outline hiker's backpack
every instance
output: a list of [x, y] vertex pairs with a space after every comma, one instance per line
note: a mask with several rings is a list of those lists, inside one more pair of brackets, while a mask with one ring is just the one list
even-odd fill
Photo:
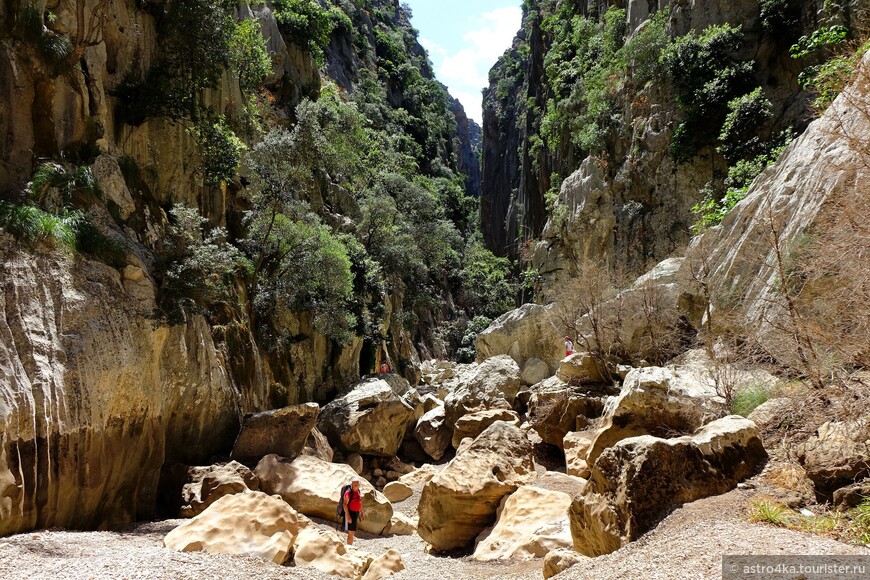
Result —
[[342, 486], [338, 503], [336, 509], [336, 517], [340, 520], [344, 520], [344, 500], [345, 494], [349, 492], [353, 487], [349, 484]]

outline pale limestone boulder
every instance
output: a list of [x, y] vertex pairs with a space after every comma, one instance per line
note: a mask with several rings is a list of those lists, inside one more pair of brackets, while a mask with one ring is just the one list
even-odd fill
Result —
[[425, 484], [437, 473], [437, 469], [432, 464], [424, 464], [422, 467], [400, 477], [398, 481], [412, 487]]
[[500, 355], [508, 355], [520, 365], [524, 365], [530, 359], [534, 358], [544, 361], [549, 367], [550, 374], [556, 370], [557, 363], [564, 355], [564, 346], [559, 332], [554, 324], [553, 307], [534, 304], [525, 304], [519, 308], [503, 315], [497, 319], [483, 332], [478, 335], [476, 342], [476, 351], [478, 355], [478, 362], [482, 362], [489, 358]]
[[817, 491], [830, 494], [835, 490], [870, 475], [870, 418], [864, 417], [858, 420], [846, 421], [830, 421], [820, 426], [815, 435], [798, 448], [798, 459], [805, 470], [808, 478], [812, 480]]
[[418, 521], [416, 517], [413, 518], [402, 513], [395, 511], [389, 525], [384, 532], [385, 535], [412, 535], [416, 532]]
[[441, 459], [444, 455], [451, 443], [453, 429], [447, 424], [445, 407], [440, 405], [425, 413], [417, 422], [414, 432], [414, 437], [426, 454], [436, 461]]
[[524, 385], [529, 386], [542, 382], [551, 376], [550, 365], [538, 358], [533, 357], [526, 360], [522, 368], [521, 380]]
[[344, 539], [331, 529], [322, 529], [312, 525], [300, 531], [295, 542], [294, 565], [299, 568], [311, 567], [327, 573], [333, 575], [354, 580], [359, 580], [372, 562], [372, 557], [367, 553], [346, 545]]
[[360, 477], [347, 465], [324, 462], [313, 457], [301, 456], [292, 462], [286, 461], [275, 455], [270, 455], [263, 458], [254, 472], [259, 477], [261, 489], [267, 493], [279, 495], [296, 510], [306, 515], [336, 521], [336, 507], [339, 501], [342, 486], [347, 485], [355, 478], [359, 478], [365, 519], [360, 524], [360, 529], [373, 534], [381, 534], [388, 525], [393, 514], [392, 504], [367, 481]]
[[584, 478], [588, 478], [590, 474], [589, 466], [587, 462], [588, 453], [597, 434], [595, 430], [574, 432], [566, 434], [563, 440], [563, 444], [566, 460], [566, 474]]
[[557, 377], [552, 377], [534, 386], [529, 391], [527, 418], [529, 424], [545, 442], [560, 447], [566, 433], [585, 428], [603, 413], [609, 390], [605, 385], [585, 386], [574, 386], [566, 383]]
[[592, 354], [584, 352], [577, 352], [562, 359], [559, 366], [556, 376], [565, 383], [578, 384], [593, 384], [609, 382], [606, 376], [607, 369], [603, 367], [603, 363], [599, 362]]
[[625, 438], [649, 434], [656, 436], [668, 436], [674, 433], [691, 433], [710, 421], [722, 415], [725, 409], [722, 398], [717, 394], [714, 382], [708, 374], [693, 367], [652, 367], [633, 369], [626, 378], [619, 397], [609, 402], [598, 433], [588, 454], [587, 461], [591, 466], [604, 450]]
[[561, 573], [575, 565], [590, 558], [578, 553], [572, 549], [560, 548], [550, 551], [544, 558], [543, 576], [546, 580]]
[[572, 542], [568, 514], [572, 499], [570, 494], [538, 488], [534, 486], [523, 486], [505, 498], [503, 505], [499, 509], [495, 526], [485, 531], [478, 537], [472, 559], [480, 561], [511, 560], [526, 560], [544, 557], [550, 551], [561, 548], [571, 548]]
[[205, 509], [223, 496], [259, 489], [259, 480], [248, 468], [237, 462], [233, 461], [224, 465], [216, 465], [205, 467], [193, 467], [188, 470], [188, 482], [184, 486], [182, 492], [183, 505], [181, 509], [181, 517], [190, 518], [202, 513]]
[[605, 450], [592, 466], [590, 479], [573, 500], [570, 512], [572, 536], [575, 550], [585, 555], [594, 557], [612, 552], [645, 534], [672, 508], [698, 499], [727, 492], [759, 470], [767, 458], [758, 430], [750, 420], [736, 416], [729, 416], [706, 425], [693, 435], [664, 439], [646, 435], [625, 439]]
[[397, 480], [389, 483], [384, 487], [383, 494], [391, 503], [398, 503], [403, 501], [413, 495], [413, 491], [411, 487], [405, 483]]
[[444, 404], [442, 400], [438, 398], [433, 394], [427, 393], [422, 397], [424, 409], [424, 413], [429, 412], [438, 407]]
[[315, 427], [320, 408], [315, 402], [306, 404], [289, 406], [285, 408], [246, 415], [243, 420], [241, 431], [233, 447], [232, 458], [245, 464], [255, 466], [265, 455], [274, 454], [292, 460], [301, 454], [312, 431]]
[[300, 455], [312, 456], [327, 462], [332, 462], [334, 455], [333, 451], [326, 438], [316, 427], [311, 430], [304, 447]]
[[361, 455], [357, 453], [352, 453], [346, 457], [345, 462], [352, 469], [358, 474], [361, 475], [364, 470], [364, 463], [363, 459]]
[[462, 452], [424, 486], [418, 509], [419, 516], [418, 533], [436, 551], [445, 551], [468, 546], [480, 532], [493, 523], [498, 506], [504, 496], [510, 494], [522, 485], [531, 483], [537, 476], [532, 458], [532, 446], [520, 429], [508, 423], [496, 422], [489, 427]]
[[310, 521], [279, 498], [259, 492], [249, 492], [222, 497], [199, 515], [171, 531], [164, 540], [164, 545], [168, 548], [184, 552], [197, 551], [255, 557], [281, 565], [285, 563], [293, 552], [293, 547], [300, 533], [310, 525]]
[[357, 453], [369, 455], [394, 456], [398, 450], [408, 427], [415, 419], [415, 409], [394, 392], [389, 383], [381, 379], [369, 379], [356, 384], [349, 393], [331, 402], [322, 409], [317, 424], [318, 429], [327, 437], [331, 445], [347, 453]]
[[479, 435], [488, 427], [497, 421], [504, 421], [519, 427], [521, 422], [517, 413], [511, 410], [499, 409], [493, 409], [491, 410], [480, 411], [465, 415], [456, 422], [455, 429], [453, 433], [452, 442], [453, 447], [457, 449], [463, 439], [469, 437], [473, 439]]
[[466, 437], [461, 441], [459, 445], [456, 449], [456, 457], [463, 453], [470, 448], [471, 445], [474, 441], [474, 439], [470, 437]]
[[490, 409], [511, 409], [521, 385], [519, 365], [510, 357], [502, 355], [487, 359], [482, 363], [471, 368], [458, 377], [458, 385], [445, 399], [445, 408], [447, 424], [452, 428], [458, 419], [464, 415], [478, 411]]
[[390, 549], [383, 554], [372, 561], [364, 575], [362, 580], [382, 580], [391, 576], [405, 569], [401, 554], [396, 549]]

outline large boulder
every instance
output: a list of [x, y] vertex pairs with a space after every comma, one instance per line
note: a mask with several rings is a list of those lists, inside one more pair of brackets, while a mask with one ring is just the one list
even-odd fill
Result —
[[569, 385], [555, 376], [531, 388], [528, 402], [528, 422], [545, 442], [562, 448], [565, 433], [584, 428], [592, 421], [602, 415], [607, 397], [607, 391], [604, 387], [596, 388]]
[[320, 406], [314, 403], [290, 406], [280, 409], [246, 415], [243, 420], [241, 431], [233, 447], [232, 458], [253, 467], [266, 455], [275, 454], [290, 459], [297, 457], [303, 450], [310, 435], [316, 424]]
[[572, 499], [568, 493], [543, 489], [533, 486], [522, 486], [504, 500], [503, 506], [499, 509], [497, 522], [493, 528], [485, 531], [478, 537], [473, 556], [474, 560], [485, 561], [519, 559], [523, 560], [543, 557], [552, 550], [572, 547], [572, 542], [568, 514]]
[[514, 359], [518, 364], [523, 365], [531, 358], [537, 358], [550, 365], [550, 372], [555, 371], [557, 362], [564, 356], [564, 346], [554, 323], [553, 307], [534, 304], [525, 304], [519, 308], [503, 315], [497, 319], [483, 332], [478, 335], [476, 342], [476, 350], [479, 362], [498, 355], [507, 355]]
[[296, 510], [306, 515], [336, 521], [336, 507], [340, 499], [340, 489], [356, 478], [360, 479], [360, 489], [366, 518], [360, 524], [360, 528], [364, 531], [380, 535], [388, 525], [393, 514], [392, 504], [385, 497], [366, 481], [358, 476], [349, 465], [330, 463], [309, 456], [302, 456], [291, 462], [285, 460], [275, 455], [270, 455], [263, 458], [254, 472], [259, 477], [261, 489], [267, 493], [279, 495]]
[[415, 419], [415, 409], [410, 405], [383, 379], [369, 379], [359, 383], [347, 394], [331, 402], [323, 408], [316, 426], [328, 439], [331, 445], [345, 453], [358, 453], [368, 455], [393, 456], [397, 453], [408, 427]]
[[300, 455], [312, 456], [327, 462], [333, 461], [334, 453], [326, 437], [315, 427], [311, 431], [307, 439], [304, 447]]
[[584, 478], [589, 478], [590, 472], [587, 457], [597, 432], [593, 430], [587, 431], [573, 432], [566, 434], [563, 440], [563, 445], [566, 461], [566, 474]]
[[490, 358], [478, 365], [470, 368], [457, 379], [458, 385], [445, 399], [445, 408], [447, 423], [452, 428], [458, 419], [464, 415], [478, 411], [490, 409], [511, 409], [521, 385], [519, 365], [510, 357], [502, 355]]
[[400, 481], [394, 481], [387, 484], [384, 488], [383, 492], [385, 497], [392, 503], [398, 503], [407, 499], [413, 495], [413, 489], [408, 485]]
[[384, 534], [395, 535], [412, 535], [416, 532], [417, 526], [417, 519], [406, 515], [400, 512], [395, 512], [387, 528], [385, 529]]
[[578, 553], [572, 549], [559, 548], [551, 551], [544, 557], [543, 566], [543, 575], [546, 580], [561, 573], [575, 565], [589, 558], [589, 557]]
[[829, 495], [838, 488], [870, 475], [870, 418], [864, 417], [858, 420], [846, 421], [831, 421], [820, 426], [815, 435], [805, 442], [798, 450], [798, 458], [805, 470], [808, 478], [813, 481], [816, 490]]
[[550, 365], [540, 359], [532, 357], [526, 360], [522, 368], [521, 380], [524, 385], [529, 386], [542, 382], [551, 376]]
[[394, 549], [388, 549], [385, 553], [372, 561], [365, 573], [362, 580], [382, 580], [399, 572], [406, 569], [400, 552]]
[[193, 467], [188, 470], [188, 482], [184, 486], [182, 492], [183, 505], [181, 509], [181, 516], [186, 518], [193, 517], [201, 513], [208, 507], [223, 496], [259, 489], [259, 480], [248, 468], [237, 462], [233, 461], [226, 464], [203, 467]]
[[294, 565], [299, 568], [311, 567], [331, 575], [357, 580], [361, 578], [372, 561], [371, 555], [345, 545], [344, 539], [331, 529], [325, 530], [312, 525], [302, 530], [296, 539], [295, 546]]
[[171, 531], [164, 540], [165, 547], [185, 552], [197, 551], [255, 557], [283, 565], [293, 552], [293, 547], [299, 533], [310, 525], [310, 521], [279, 498], [258, 491], [224, 496], [210, 506], [202, 513]]
[[836, 490], [833, 494], [833, 503], [835, 507], [840, 510], [844, 510], [856, 507], [870, 499], [870, 477], [860, 482], [855, 483]]
[[767, 457], [756, 426], [749, 420], [736, 416], [729, 416], [706, 425], [693, 435], [664, 439], [646, 435], [624, 439], [603, 452], [592, 467], [591, 478], [572, 503], [570, 514], [574, 548], [579, 552], [592, 557], [612, 552], [648, 531], [671, 509], [684, 503], [729, 491], [741, 481], [757, 472]]
[[607, 370], [604, 363], [589, 353], [585, 352], [578, 352], [564, 358], [560, 361], [558, 370], [556, 376], [564, 382], [573, 384], [604, 383], [609, 382], [609, 378]]
[[605, 449], [626, 438], [647, 434], [660, 437], [692, 433], [705, 424], [723, 414], [724, 406], [722, 398], [717, 394], [715, 384], [708, 374], [693, 367], [652, 367], [633, 369], [626, 377], [619, 397], [608, 404], [600, 429], [589, 452], [587, 460], [591, 466]]
[[497, 508], [503, 497], [525, 484], [531, 483], [536, 477], [532, 456], [532, 447], [522, 430], [508, 423], [496, 422], [489, 427], [465, 450], [456, 457], [424, 486], [418, 509], [419, 515], [418, 534], [438, 552], [466, 547], [487, 527], [494, 522]]
[[497, 421], [504, 421], [519, 427], [521, 422], [517, 413], [511, 410], [499, 409], [488, 410], [480, 411], [463, 416], [456, 422], [452, 440], [452, 444], [454, 448], [458, 448], [462, 440], [467, 437], [474, 439], [479, 435], [488, 427]]
[[445, 407], [441, 405], [427, 412], [418, 420], [414, 433], [415, 438], [425, 453], [436, 461], [441, 459], [450, 445], [453, 430], [451, 426], [447, 425]]

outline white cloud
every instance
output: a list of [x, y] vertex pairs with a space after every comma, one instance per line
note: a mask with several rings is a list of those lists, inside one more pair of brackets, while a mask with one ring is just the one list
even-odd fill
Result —
[[511, 44], [516, 33], [520, 27], [522, 14], [520, 7], [507, 7], [484, 13], [478, 22], [476, 28], [463, 35], [466, 47], [451, 53], [434, 43], [421, 38], [421, 43], [429, 52], [436, 65], [436, 74], [441, 82], [447, 85], [454, 96], [461, 101], [469, 116], [479, 123], [482, 121], [481, 98], [480, 91], [488, 85], [488, 71]]

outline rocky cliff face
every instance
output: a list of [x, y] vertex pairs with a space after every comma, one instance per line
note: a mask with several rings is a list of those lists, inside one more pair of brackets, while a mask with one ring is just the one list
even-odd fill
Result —
[[0, 535], [40, 527], [101, 528], [153, 515], [160, 469], [165, 461], [201, 462], [231, 445], [238, 431], [242, 396], [226, 370], [224, 354], [216, 348], [205, 320], [196, 317], [183, 326], [158, 327], [149, 319], [154, 301], [137, 299], [137, 289], [148, 285], [99, 262], [40, 254], [23, 254], [9, 249], [10, 239], [3, 237], [5, 249], [0, 262], [0, 337]]
[[[589, 62], [562, 61], [554, 48], [558, 38], [550, 18], [582, 18], [617, 31], [621, 25], [626, 43], [649, 32], [653, 16], [665, 14], [664, 26], [671, 41], [691, 33], [699, 35], [711, 25], [729, 24], [739, 29], [743, 39], [731, 57], [741, 62], [753, 61], [752, 80], [772, 103], [772, 119], [763, 130], [771, 134], [789, 126], [799, 134], [809, 121], [808, 97], [798, 84], [798, 75], [807, 64], [792, 59], [787, 50], [800, 34], [825, 25], [846, 22], [866, 7], [863, 2], [850, 2], [835, 10], [821, 2], [763, 4], [748, 2], [584, 1], [567, 4], [540, 0], [528, 4], [522, 29], [511, 48], [491, 71], [491, 85], [485, 96], [481, 221], [488, 245], [496, 252], [518, 256], [524, 243], [533, 255], [529, 264], [544, 275], [544, 293], [573, 272], [580, 261], [590, 259], [636, 273], [688, 243], [696, 217], [691, 208], [705, 199], [705, 184], [721, 185], [729, 164], [718, 150], [714, 139], [697, 138], [698, 145], [686, 158], [674, 158], [674, 130], [684, 118], [675, 89], [665, 75], [658, 74], [632, 87], [631, 77], [637, 74], [636, 62], [610, 79], [610, 107], [596, 143], [576, 145], [588, 125], [573, 124], [553, 139], [552, 117], [547, 115], [554, 105], [570, 107], [560, 116], [570, 119], [588, 119], [588, 113], [569, 100], [559, 101], [554, 73], [575, 66], [579, 76], [568, 77], [568, 85], [582, 83], [584, 71], [604, 58], [593, 56]], [[771, 24], [773, 16], [788, 20], [789, 26]], [[652, 49], [652, 61], [658, 60], [660, 49]], [[605, 13], [625, 20], [610, 21]]]
[[[295, 338], [280, 348], [237, 322], [232, 313], [211, 313], [211, 317], [188, 316], [178, 325], [156, 313], [161, 290], [156, 268], [158, 248], [168, 223], [167, 210], [176, 203], [198, 208], [211, 224], [238, 230], [249, 202], [244, 193], [245, 176], [216, 187], [203, 182], [202, 152], [188, 123], [160, 115], [140, 115], [129, 108], [129, 88], [144, 81], [159, 55], [168, 2], [131, 0], [24, 3], [11, 0], [0, 2], [0, 200], [22, 201], [37, 164], [55, 158], [89, 165], [103, 197], [86, 210], [101, 234], [123, 245], [122, 255], [106, 262], [40, 249], [21, 249], [3, 232], [0, 281], [0, 535], [40, 527], [98, 528], [150, 516], [154, 509], [160, 468], [167, 462], [197, 464], [230, 449], [243, 414], [305, 401], [326, 402], [372, 368], [376, 347], [411, 368], [417, 356], [416, 336], [393, 322], [393, 314], [403, 306], [400, 294], [384, 297], [383, 343], [374, 344], [355, 338], [341, 344], [319, 333], [307, 313], [283, 312], [275, 322]], [[287, 125], [297, 102], [316, 96], [326, 80], [348, 90], [378, 67], [374, 49], [362, 52], [345, 29], [335, 29], [320, 68], [311, 53], [283, 36], [272, 3], [238, 6], [236, 17], [258, 21], [272, 64], [266, 87], [267, 122]], [[473, 125], [456, 102], [453, 108], [459, 127], [443, 154], [466, 173], [471, 194], [480, 189], [474, 160], [478, 139]], [[202, 107], [215, 116], [238, 117], [246, 103], [237, 78], [227, 73], [201, 95]], [[72, 52], [53, 65], [27, 30], [36, 35], [69, 38]], [[375, 45], [375, 32], [369, 9], [338, 3], [355, 21], [360, 37]], [[398, 1], [366, 3], [370, 10], [389, 9], [401, 17]], [[389, 94], [394, 107], [402, 106], [404, 96], [397, 89]], [[37, 30], [27, 28], [28, 9], [38, 18]], [[348, 193], [324, 186], [328, 200]], [[246, 289], [237, 287], [240, 302], [246, 301]]]

